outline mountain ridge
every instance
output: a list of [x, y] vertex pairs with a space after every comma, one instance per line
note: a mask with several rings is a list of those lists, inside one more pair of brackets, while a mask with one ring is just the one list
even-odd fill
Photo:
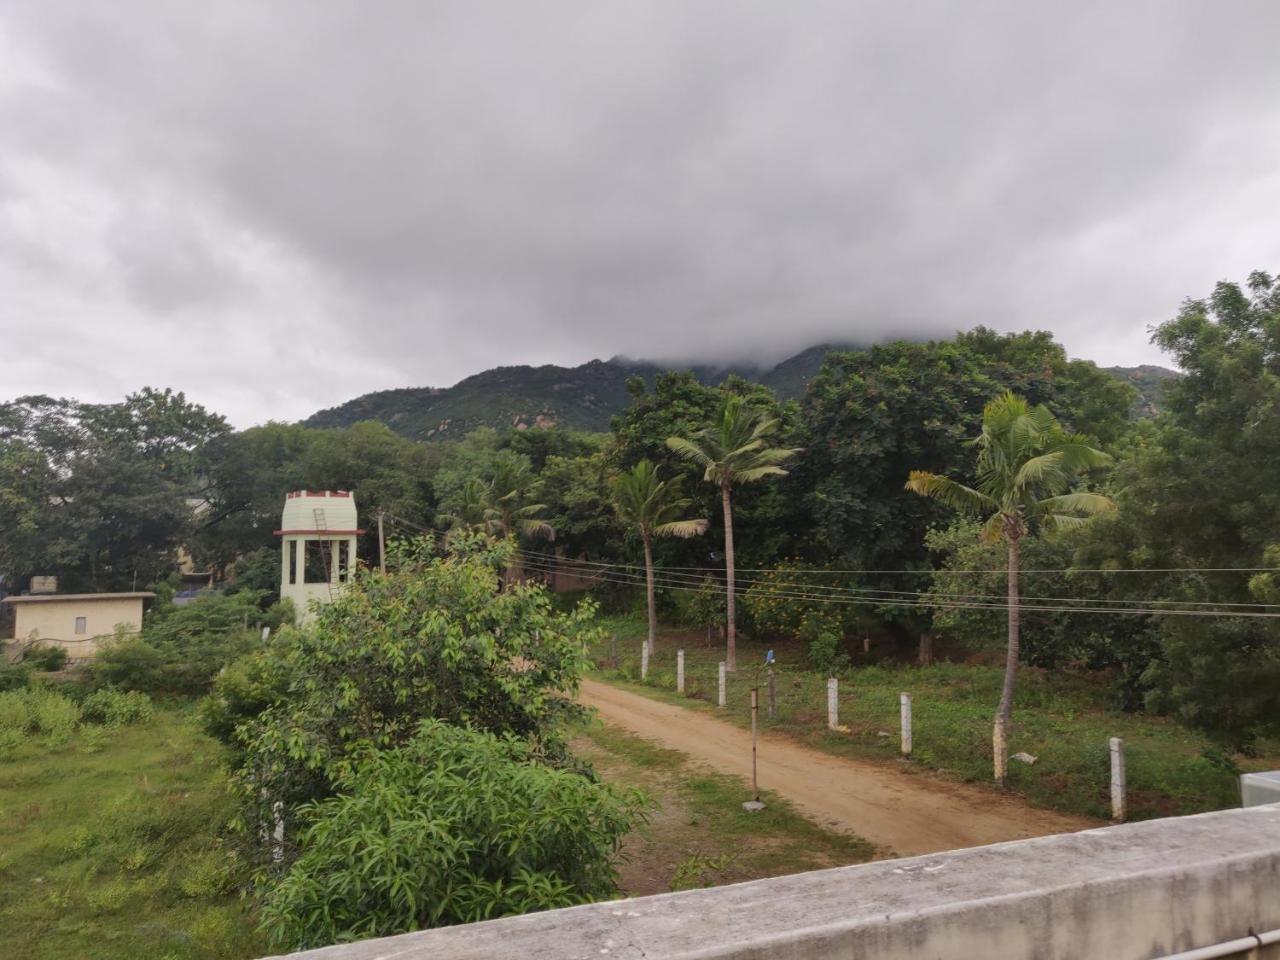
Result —
[[[371, 392], [317, 412], [301, 422], [306, 426], [321, 428], [345, 427], [364, 420], [378, 420], [409, 439], [426, 441], [456, 439], [481, 426], [519, 430], [552, 426], [589, 431], [608, 431], [612, 417], [627, 407], [631, 400], [626, 381], [638, 375], [651, 385], [656, 375], [669, 370], [687, 370], [703, 383], [715, 384], [733, 373], [766, 385], [784, 399], [801, 396], [829, 351], [865, 348], [855, 344], [825, 343], [811, 346], [772, 365], [745, 363], [709, 364], [660, 363], [617, 356], [607, 360], [595, 359], [572, 368], [553, 364], [498, 366], [467, 376], [450, 387], [403, 387]], [[1139, 390], [1132, 412], [1134, 416], [1151, 416], [1158, 411], [1164, 382], [1178, 374], [1161, 366], [1105, 367], [1105, 371]]]

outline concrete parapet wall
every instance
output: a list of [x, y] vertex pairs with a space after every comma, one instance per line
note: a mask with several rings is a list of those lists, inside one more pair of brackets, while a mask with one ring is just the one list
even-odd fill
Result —
[[[311, 960], [552, 960], [625, 960], [671, 958], [745, 960], [1145, 960], [1280, 927], [1280, 804], [1104, 828], [920, 857], [832, 869], [709, 889], [610, 902], [330, 947], [291, 956]], [[1265, 948], [1260, 957], [1280, 957], [1280, 950]]]

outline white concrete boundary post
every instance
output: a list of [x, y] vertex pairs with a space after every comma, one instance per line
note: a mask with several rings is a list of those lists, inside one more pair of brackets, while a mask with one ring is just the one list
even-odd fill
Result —
[[685, 653], [683, 649], [677, 650], [677, 661], [676, 680], [677, 692], [684, 693], [685, 689]]
[[269, 626], [264, 626], [262, 629], [261, 638], [262, 642], [266, 643], [270, 637], [271, 629]]
[[726, 692], [726, 662], [720, 661], [718, 667], [718, 707], [724, 707], [727, 705]]
[[641, 677], [642, 681], [647, 679], [649, 664], [649, 652], [647, 642], [642, 641], [641, 658]]
[[901, 752], [903, 756], [909, 757], [912, 752], [912, 698], [910, 694], [903, 692], [900, 696], [901, 736]]
[[835, 730], [838, 726], [838, 680], [834, 677], [828, 678], [827, 691], [828, 729]]
[[1111, 767], [1111, 797], [1112, 819], [1116, 822], [1122, 822], [1127, 819], [1126, 786], [1124, 744], [1122, 739], [1112, 737], [1109, 742]]

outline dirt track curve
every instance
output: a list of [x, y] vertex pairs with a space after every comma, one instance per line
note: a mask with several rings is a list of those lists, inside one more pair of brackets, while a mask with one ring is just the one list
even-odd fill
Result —
[[[1085, 818], [1033, 808], [1021, 801], [986, 789], [895, 769], [893, 765], [834, 756], [808, 748], [780, 734], [765, 733], [760, 736], [758, 762], [760, 787], [780, 794], [811, 819], [855, 833], [887, 852], [908, 856], [1095, 827], [1102, 824]], [[583, 680], [580, 701], [598, 710], [602, 719], [629, 732], [685, 754], [720, 772], [751, 778], [750, 732], [701, 712], [658, 701], [599, 682]]]

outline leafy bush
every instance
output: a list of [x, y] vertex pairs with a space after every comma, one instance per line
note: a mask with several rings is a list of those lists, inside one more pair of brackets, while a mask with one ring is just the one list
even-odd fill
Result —
[[266, 894], [262, 924], [280, 944], [296, 949], [584, 903], [611, 896], [616, 890], [615, 860], [621, 840], [642, 815], [644, 801], [637, 792], [623, 793], [581, 775], [543, 765], [527, 743], [427, 720], [403, 746], [389, 750], [361, 749], [338, 781], [339, 796], [303, 806], [302, 853], [285, 878]]
[[11, 731], [19, 733], [26, 733], [33, 727], [32, 711], [29, 705], [27, 691], [23, 690], [0, 692], [0, 731]]
[[154, 710], [151, 700], [146, 694], [139, 691], [122, 691], [106, 687], [89, 695], [81, 704], [81, 718], [83, 722], [100, 724], [113, 727], [146, 722], [152, 719]]
[[828, 630], [820, 630], [809, 640], [808, 651], [808, 658], [812, 668], [829, 676], [834, 676], [849, 665], [850, 657], [842, 650], [843, 638], [837, 634]]
[[93, 676], [98, 682], [122, 688], [149, 691], [161, 689], [165, 658], [160, 651], [139, 636], [126, 634], [117, 634], [113, 640], [101, 646], [90, 668]]
[[806, 563], [790, 561], [759, 575], [743, 596], [742, 605], [760, 635], [782, 638], [802, 637], [811, 640], [824, 632], [843, 638], [866, 624], [863, 608], [853, 604], [815, 602], [814, 597], [828, 594], [827, 588], [847, 589], [858, 585], [846, 576], [834, 575], [813, 576], [814, 572], [823, 569]]
[[26, 663], [10, 664], [0, 656], [0, 691], [18, 690], [26, 687], [30, 681], [32, 670], [31, 665]]
[[235, 729], [238, 724], [256, 718], [270, 706], [280, 701], [288, 690], [291, 678], [286, 661], [287, 650], [295, 640], [287, 631], [283, 634], [275, 634], [270, 641], [270, 646], [246, 655], [228, 665], [215, 679], [211, 694], [200, 703], [200, 716], [206, 731], [230, 746], [236, 746]]
[[189, 694], [205, 693], [221, 668], [260, 645], [259, 635], [250, 625], [262, 622], [274, 628], [293, 619], [292, 603], [276, 603], [264, 613], [259, 607], [260, 592], [244, 591], [233, 595], [209, 595], [180, 606], [160, 605], [148, 615], [141, 635], [121, 634], [100, 650], [91, 670], [98, 684], [148, 692], [165, 691]]
[[[433, 559], [427, 545], [409, 545], [393, 557], [393, 573], [361, 573], [333, 602], [320, 609], [317, 621], [305, 631], [285, 631], [267, 655], [279, 662], [247, 668], [264, 672], [230, 681], [218, 691], [230, 704], [234, 685], [243, 683], [244, 704], [261, 695], [275, 702], [236, 730], [236, 743], [244, 749], [244, 761], [237, 778], [243, 800], [256, 809], [250, 829], [273, 821], [262, 794], [289, 808], [298, 802], [322, 798], [332, 792], [331, 773], [356, 742], [394, 748], [412, 736], [420, 721], [431, 716], [456, 724], [529, 738], [549, 757], [564, 758], [567, 752], [557, 730], [558, 721], [582, 713], [571, 699], [586, 663], [586, 645], [599, 639], [600, 631], [593, 626], [594, 605], [584, 602], [571, 613], [557, 612], [544, 588], [524, 584], [498, 592], [499, 572], [507, 562], [507, 548], [468, 548], [468, 555]], [[234, 725], [229, 709], [222, 726]]]
[[25, 697], [30, 718], [29, 725], [31, 732], [44, 734], [54, 743], [66, 742], [73, 734], [80, 718], [80, 710], [77, 704], [65, 696], [52, 690], [37, 688], [31, 688], [20, 694]]
[[60, 646], [40, 646], [28, 651], [23, 658], [23, 662], [31, 665], [33, 669], [49, 672], [61, 670], [65, 666], [68, 656], [66, 649]]

